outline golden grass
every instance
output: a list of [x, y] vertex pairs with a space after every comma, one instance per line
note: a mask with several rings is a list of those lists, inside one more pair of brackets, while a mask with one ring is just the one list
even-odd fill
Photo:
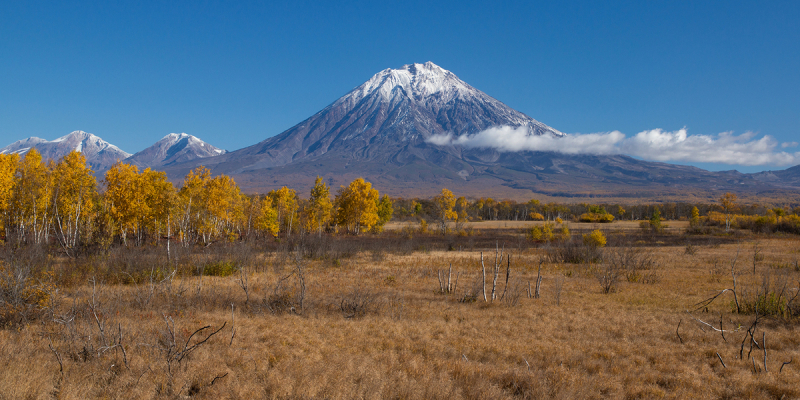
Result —
[[[731, 285], [730, 264], [738, 249], [739, 287], [757, 287], [765, 272], [785, 276], [790, 288], [797, 288], [800, 274], [789, 266], [799, 257], [800, 241], [795, 238], [763, 238], [758, 242], [763, 256], [752, 275], [752, 241], [714, 246], [698, 246], [694, 255], [685, 254], [685, 247], [645, 247], [658, 263], [659, 282], [654, 284], [621, 282], [616, 292], [605, 295], [585, 265], [543, 264], [542, 298], [532, 300], [523, 295], [516, 307], [499, 301], [466, 303], [456, 301], [480, 278], [479, 252], [416, 252], [404, 255], [360, 253], [336, 268], [325, 262], [306, 260], [307, 307], [301, 315], [269, 312], [263, 300], [271, 295], [278, 279], [291, 273], [293, 264], [250, 274], [251, 300], [247, 303], [236, 277], [187, 277], [152, 285], [87, 285], [63, 290], [58, 296], [55, 318], [0, 331], [0, 398], [247, 398], [407, 398], [412, 399], [563, 398], [800, 398], [800, 337], [797, 323], [768, 319], [759, 325], [756, 339], [766, 333], [768, 372], [763, 371], [763, 352], [753, 349], [757, 369], [753, 372], [752, 359], [739, 359], [740, 344], [753, 316], [732, 314], [729, 296], [692, 315], [718, 326], [722, 317], [725, 338], [694, 320], [685, 310]], [[510, 278], [524, 287], [535, 281], [542, 249], [514, 250]], [[179, 362], [166, 357], [170, 338], [167, 321], [173, 321], [179, 351], [194, 330], [211, 325], [190, 341], [191, 345], [226, 323], [226, 327]], [[345, 318], [340, 310], [341, 300], [356, 292], [373, 294], [375, 302], [361, 318]], [[450, 263], [460, 275], [456, 294], [440, 295], [436, 269], [446, 269]], [[559, 306], [555, 301], [555, 280], [565, 279]], [[485, 249], [488, 270], [493, 265], [494, 251]], [[779, 372], [782, 361], [795, 360]], [[487, 271], [487, 286], [491, 286], [491, 271]], [[716, 354], [720, 355], [728, 368], [723, 368]], [[683, 344], [676, 334], [678, 322]]]

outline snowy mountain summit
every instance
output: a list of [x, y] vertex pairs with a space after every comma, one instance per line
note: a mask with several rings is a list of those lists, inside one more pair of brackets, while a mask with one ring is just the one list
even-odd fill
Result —
[[200, 158], [205, 158], [225, 154], [227, 150], [219, 149], [206, 143], [195, 136], [184, 133], [170, 133], [151, 146], [135, 154], [126, 160], [126, 162], [143, 167], [155, 168]]
[[3, 155], [12, 153], [25, 154], [32, 148], [36, 148], [44, 160], [50, 159], [57, 160], [74, 150], [82, 153], [93, 170], [98, 171], [106, 169], [118, 160], [123, 160], [131, 156], [127, 152], [93, 134], [78, 130], [51, 141], [33, 137], [15, 142], [0, 150]]
[[249, 147], [225, 155], [210, 161], [220, 165], [221, 170], [237, 173], [281, 166], [327, 155], [346, 162], [390, 160], [402, 164], [411, 158], [440, 157], [430, 153], [435, 148], [444, 149], [458, 159], [461, 150], [453, 145], [438, 145], [427, 140], [433, 136], [475, 134], [490, 128], [504, 126], [515, 128], [526, 127], [529, 135], [541, 135], [548, 134], [560, 137], [564, 134], [508, 106], [464, 82], [451, 72], [430, 62], [422, 64], [409, 64], [397, 69], [384, 69], [311, 117], [282, 133]]

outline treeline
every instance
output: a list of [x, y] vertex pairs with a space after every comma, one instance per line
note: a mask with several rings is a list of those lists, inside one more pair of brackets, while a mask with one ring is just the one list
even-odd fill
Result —
[[207, 168], [199, 167], [188, 174], [179, 189], [169, 182], [165, 173], [146, 169], [141, 171], [134, 165], [118, 163], [107, 171], [102, 181], [98, 183], [83, 154], [73, 151], [58, 161], [45, 162], [36, 150], [32, 149], [23, 158], [16, 154], [0, 156], [0, 240], [17, 244], [58, 244], [68, 251], [80, 246], [93, 245], [107, 246], [115, 242], [138, 245], [155, 244], [164, 238], [183, 245], [206, 244], [220, 240], [228, 241], [327, 231], [337, 231], [357, 234], [368, 231], [378, 233], [391, 218], [393, 209], [391, 199], [360, 178], [340, 188], [332, 200], [329, 187], [318, 177], [307, 199], [286, 187], [261, 195], [244, 195], [231, 177], [223, 175], [213, 177]]
[[244, 195], [231, 177], [220, 175], [213, 177], [207, 168], [199, 167], [188, 174], [179, 189], [168, 180], [165, 173], [121, 163], [115, 164], [99, 183], [80, 152], [72, 152], [56, 162], [52, 160], [45, 162], [36, 150], [32, 148], [25, 156], [0, 154], [0, 241], [17, 244], [57, 244], [69, 251], [81, 246], [93, 245], [108, 246], [115, 242], [127, 245], [157, 244], [165, 239], [186, 246], [221, 241], [248, 240], [286, 235], [334, 232], [354, 234], [381, 232], [385, 224], [393, 218], [435, 223], [439, 232], [460, 231], [466, 222], [501, 220], [519, 220], [610, 222], [617, 220], [652, 220], [654, 215], [669, 220], [691, 220], [694, 229], [724, 225], [727, 231], [732, 227], [767, 232], [778, 231], [800, 233], [800, 208], [737, 204], [735, 196], [727, 194], [716, 204], [671, 203], [642, 205], [542, 203], [535, 199], [525, 202], [487, 198], [470, 199], [455, 196], [447, 188], [431, 199], [392, 199], [361, 178], [339, 188], [333, 199], [329, 187], [318, 177], [307, 198], [284, 186], [263, 195]]
[[[497, 200], [490, 198], [469, 199], [459, 196], [453, 210], [463, 214], [467, 221], [494, 221], [498, 220], [525, 221], [539, 220], [554, 221], [561, 219], [566, 221], [581, 222], [641, 221], [650, 219], [657, 210], [664, 220], [691, 220], [693, 208], [697, 208], [700, 215], [704, 217], [712, 216], [712, 225], [719, 214], [727, 211], [721, 202], [709, 203], [674, 202], [658, 204], [639, 204], [635, 205], [617, 204], [594, 204], [584, 203], [568, 204], [551, 202], [543, 203], [535, 199], [524, 202], [517, 202], [513, 200]], [[415, 199], [394, 199], [396, 219], [403, 220], [419, 219], [436, 220], [438, 205], [436, 199]], [[757, 204], [734, 205], [737, 215], [752, 217], [775, 215], [779, 216], [800, 214], [800, 207], [779, 207]]]

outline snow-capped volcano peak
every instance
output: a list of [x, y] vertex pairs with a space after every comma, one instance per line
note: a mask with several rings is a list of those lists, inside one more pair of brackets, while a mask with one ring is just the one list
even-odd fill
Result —
[[125, 161], [143, 167], [161, 167], [198, 158], [204, 158], [224, 154], [228, 151], [210, 145], [195, 136], [185, 133], [170, 133], [148, 148], [137, 153]]
[[564, 136], [564, 134], [508, 106], [461, 80], [453, 73], [431, 62], [404, 65], [397, 69], [384, 69], [311, 117], [278, 135], [219, 159], [220, 163], [236, 160], [230, 164], [239, 170], [251, 170], [280, 166], [328, 154], [350, 160], [402, 160], [422, 157], [422, 152], [447, 151], [460, 158], [460, 144], [438, 144], [427, 140], [434, 136], [449, 135], [456, 137], [475, 134], [494, 127], [525, 128], [528, 135], [541, 135]]
[[351, 93], [354, 96], [362, 98], [378, 92], [384, 99], [389, 99], [398, 94], [404, 95], [411, 99], [422, 100], [431, 95], [439, 93], [454, 95], [464, 92], [470, 93], [477, 91], [461, 80], [453, 73], [429, 61], [423, 64], [416, 63], [405, 65], [398, 69], [386, 69], [378, 73]]

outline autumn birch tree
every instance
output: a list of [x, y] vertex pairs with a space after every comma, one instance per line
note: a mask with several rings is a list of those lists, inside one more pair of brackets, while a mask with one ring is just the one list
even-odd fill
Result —
[[321, 177], [317, 176], [314, 186], [311, 190], [310, 197], [304, 208], [303, 216], [306, 229], [309, 232], [317, 231], [321, 235], [323, 228], [330, 221], [333, 204], [330, 198], [330, 190]]
[[361, 232], [362, 228], [368, 231], [379, 221], [378, 210], [378, 205], [379, 194], [377, 190], [372, 188], [371, 183], [366, 181], [362, 178], [357, 178], [346, 187], [341, 186], [338, 192], [334, 203], [336, 211], [335, 220], [337, 224], [345, 227], [348, 233], [357, 234]]
[[440, 232], [444, 235], [447, 230], [447, 223], [452, 220], [456, 219], [459, 215], [452, 209], [456, 204], [456, 198], [450, 190], [443, 188], [441, 194], [433, 198], [433, 203], [434, 207], [433, 216], [439, 227]]
[[35, 243], [44, 243], [48, 235], [51, 221], [50, 216], [52, 193], [52, 176], [39, 153], [35, 149], [31, 149], [20, 162], [16, 172], [11, 208], [15, 227], [22, 240], [29, 240]]
[[78, 245], [81, 235], [90, 234], [91, 223], [95, 216], [95, 204], [97, 197], [97, 183], [92, 170], [87, 165], [85, 157], [82, 153], [72, 151], [61, 159], [55, 166], [53, 173], [53, 217], [56, 237], [65, 249], [72, 249]]
[[0, 154], [0, 232], [5, 240], [6, 236], [6, 225], [9, 221], [10, 207], [12, 200], [14, 190], [15, 176], [19, 163], [19, 154], [14, 154], [8, 155], [4, 154]]

